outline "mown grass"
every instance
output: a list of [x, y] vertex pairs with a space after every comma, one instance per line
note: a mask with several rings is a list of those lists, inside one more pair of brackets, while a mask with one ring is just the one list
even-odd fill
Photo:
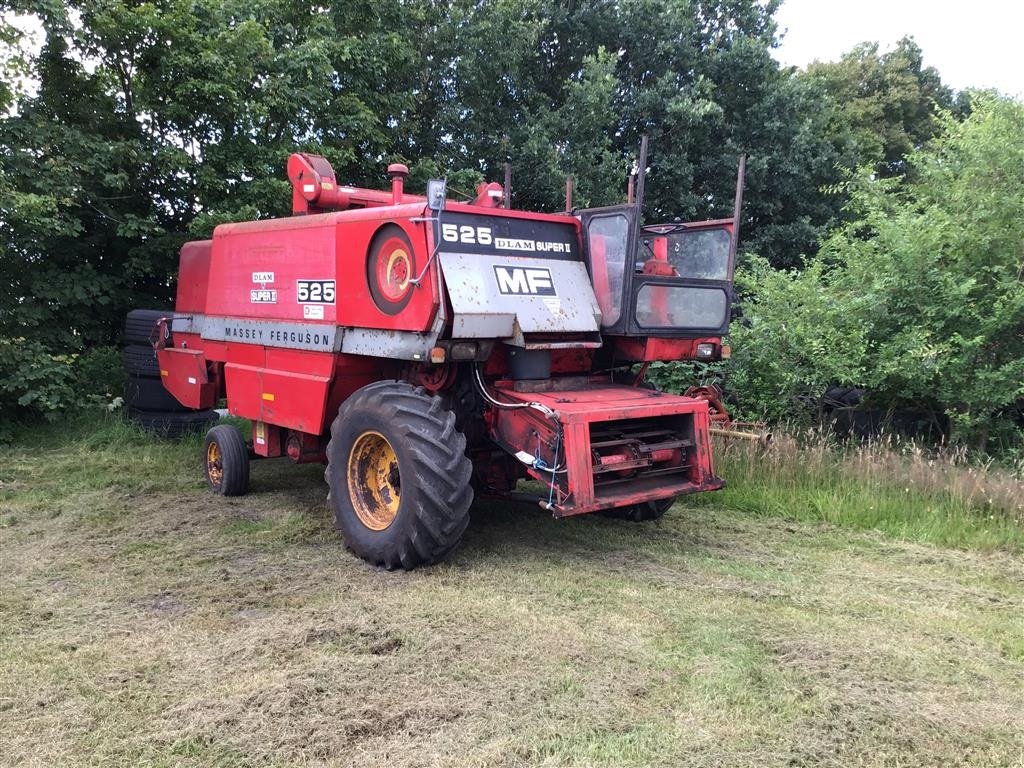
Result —
[[[659, 523], [633, 524], [594, 517], [556, 521], [531, 507], [479, 504], [463, 545], [438, 567], [407, 573], [377, 572], [345, 552], [332, 529], [321, 468], [270, 461], [253, 464], [253, 493], [238, 500], [207, 493], [199, 471], [199, 438], [159, 444], [112, 420], [49, 427], [8, 449], [0, 473], [0, 762], [5, 765], [282, 766], [330, 765], [453, 766], [816, 766], [1019, 765], [1024, 753], [1024, 563], [1011, 535], [965, 535], [947, 547], [931, 544], [927, 527], [886, 530], [887, 522], [785, 509], [768, 482], [769, 464], [742, 464], [736, 451], [719, 460], [730, 491], [679, 503]], [[799, 495], [811, 490], [806, 477], [789, 488], [792, 505], [815, 509]], [[973, 508], [963, 525], [986, 527], [988, 518]], [[763, 490], [743, 490], [747, 478], [763, 480]]]

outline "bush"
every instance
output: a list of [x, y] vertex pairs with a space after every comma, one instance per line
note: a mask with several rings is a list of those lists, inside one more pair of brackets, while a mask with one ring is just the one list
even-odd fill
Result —
[[986, 94], [975, 95], [972, 114], [963, 123], [946, 116], [943, 136], [907, 157], [907, 177], [882, 181], [865, 172], [850, 180], [851, 222], [834, 232], [802, 273], [776, 270], [753, 256], [737, 279], [747, 321], [735, 327], [731, 339], [735, 355], [729, 367], [730, 387], [741, 394], [746, 409], [778, 420], [799, 417], [804, 396], [819, 396], [829, 384], [865, 386], [881, 408], [914, 407], [946, 415], [951, 423], [953, 439], [987, 449], [996, 439], [1003, 448], [1020, 443], [1023, 434], [1013, 416], [1024, 396], [1024, 276], [1020, 251], [1024, 236], [1024, 171], [1024, 104]]
[[63, 412], [91, 405], [110, 404], [119, 395], [123, 378], [123, 370], [118, 350], [110, 347], [99, 347], [80, 354], [53, 354], [38, 342], [22, 338], [0, 339], [0, 439], [8, 439], [15, 424], [42, 417], [52, 419]]

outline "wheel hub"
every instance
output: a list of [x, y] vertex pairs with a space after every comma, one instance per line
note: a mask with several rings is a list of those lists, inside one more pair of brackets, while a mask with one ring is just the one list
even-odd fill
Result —
[[207, 473], [211, 481], [215, 486], [219, 486], [223, 479], [223, 460], [221, 451], [217, 442], [210, 442], [207, 448], [206, 455], [206, 461]]
[[380, 531], [391, 525], [397, 515], [400, 504], [401, 483], [397, 455], [393, 447], [380, 432], [368, 431], [360, 435], [354, 443], [350, 452], [347, 469], [348, 488], [353, 508], [360, 522], [371, 530]]

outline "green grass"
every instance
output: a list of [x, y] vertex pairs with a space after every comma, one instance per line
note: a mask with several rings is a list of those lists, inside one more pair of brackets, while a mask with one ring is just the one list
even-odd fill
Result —
[[[1011, 478], [942, 466], [944, 486], [909, 455], [876, 459], [850, 454], [849, 465], [883, 467], [860, 483], [813, 446], [800, 453], [783, 441], [772, 455], [719, 450], [719, 469], [731, 484], [726, 492], [680, 502], [658, 523], [634, 524], [594, 517], [556, 521], [532, 507], [480, 503], [462, 546], [442, 565], [409, 573], [377, 572], [346, 552], [332, 529], [321, 467], [255, 462], [249, 496], [227, 500], [207, 493], [199, 469], [200, 438], [157, 443], [112, 419], [47, 426], [8, 448], [0, 472], [0, 753], [3, 765], [278, 766], [819, 766], [1020, 766], [1024, 752], [1024, 565], [1013, 508], [975, 504], [979, 487], [995, 500]], [[896, 477], [913, 478], [910, 492], [893, 484]]]
[[721, 500], [702, 498], [697, 503], [726, 506], [752, 515], [803, 521], [819, 521], [857, 528], [878, 530], [896, 538], [970, 549], [1024, 551], [1024, 479], [1007, 470], [973, 466], [958, 454], [930, 454], [915, 446], [886, 443], [837, 447], [818, 435], [799, 441], [783, 434], [766, 451], [749, 443], [720, 444], [716, 453], [716, 471], [728, 481]]

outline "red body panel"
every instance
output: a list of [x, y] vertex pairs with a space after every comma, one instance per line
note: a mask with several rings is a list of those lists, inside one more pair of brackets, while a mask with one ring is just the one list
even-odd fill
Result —
[[324, 407], [327, 401], [331, 379], [327, 377], [231, 363], [225, 365], [225, 381], [233, 414], [259, 422], [267, 423], [311, 434], [320, 434], [324, 428]]
[[690, 339], [674, 339], [650, 337], [615, 337], [613, 341], [617, 353], [622, 359], [637, 362], [674, 361], [692, 359], [696, 359], [696, 352], [698, 344], [711, 343], [720, 348], [721, 338], [713, 337]]
[[173, 348], [162, 348], [156, 351], [162, 380], [166, 389], [182, 404], [195, 409], [205, 409], [214, 407], [217, 393], [216, 382], [211, 380], [205, 355], [201, 350]]
[[[438, 303], [436, 268], [429, 269], [424, 290], [415, 291], [409, 306], [398, 316], [385, 315], [369, 299], [365, 256], [374, 235], [384, 223], [395, 222], [409, 237], [415, 250], [414, 268], [421, 272], [428, 259], [426, 227], [407, 221], [422, 214], [422, 204], [386, 208], [379, 208], [225, 225], [215, 229], [209, 272], [209, 287], [205, 312], [212, 315], [312, 322], [353, 327], [423, 330], [432, 322]], [[305, 316], [304, 305], [297, 296], [298, 280], [335, 280], [337, 297], [332, 302], [311, 302], [309, 306], [323, 306], [323, 318]], [[273, 302], [252, 303], [249, 291], [262, 288], [277, 292]], [[274, 276], [272, 281], [254, 281], [253, 276]]]
[[[707, 437], [708, 409], [705, 401], [595, 380], [584, 389], [549, 392], [517, 392], [511, 382], [499, 382], [497, 390], [509, 403], [538, 403], [554, 412], [554, 417], [547, 417], [535, 409], [497, 409], [492, 425], [495, 441], [512, 449], [529, 452], [549, 467], [566, 466], [565, 478], [556, 489], [551, 510], [558, 516], [572, 515], [687, 493], [720, 489], [724, 483], [715, 476]], [[635, 421], [646, 424], [672, 416], [678, 421], [665, 430], [677, 434], [676, 442], [690, 443], [680, 454], [660, 446], [672, 441], [661, 438], [648, 450], [636, 450], [634, 454], [612, 452], [609, 456], [594, 455], [601, 423]], [[622, 468], [599, 489], [595, 472], [604, 473], [611, 467]], [[530, 475], [546, 483], [552, 473], [536, 465], [528, 469]], [[621, 438], [604, 441], [613, 449], [616, 442], [633, 448], [641, 439]]]
[[205, 312], [209, 277], [210, 253], [212, 245], [212, 240], [187, 242], [180, 251], [178, 279], [175, 308], [177, 312]]

